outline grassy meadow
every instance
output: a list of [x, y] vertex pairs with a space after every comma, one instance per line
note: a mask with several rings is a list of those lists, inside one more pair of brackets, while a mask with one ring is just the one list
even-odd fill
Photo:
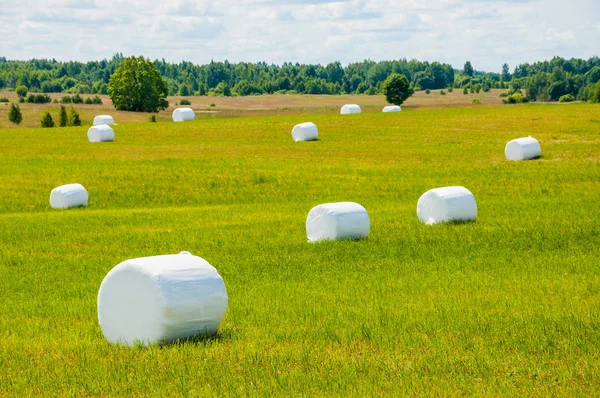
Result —
[[[116, 123], [114, 143], [90, 144], [86, 136], [87, 128], [0, 128], [0, 355], [0, 396], [213, 396], [234, 395], [321, 396], [468, 395], [501, 396], [600, 396], [600, 106], [583, 104], [527, 106], [486, 106], [410, 109], [392, 115], [375, 112], [344, 116], [332, 113], [313, 114], [302, 109], [295, 112], [239, 118], [200, 118], [190, 123]], [[128, 258], [177, 253], [184, 249], [202, 257], [218, 269], [229, 291], [229, 308], [217, 336], [161, 347], [128, 349], [107, 344], [98, 325], [96, 301], [99, 285], [109, 269]], [[371, 234], [366, 240], [306, 243], [305, 215], [314, 205], [334, 201], [355, 201], [366, 207], [371, 219]], [[427, 189], [462, 184], [474, 193], [480, 211], [476, 223], [425, 226], [416, 217], [416, 201]], [[75, 182], [83, 184], [91, 195], [87, 209], [50, 210], [48, 199], [52, 187]], [[510, 139], [531, 135], [542, 144], [542, 159], [523, 162], [506, 162], [503, 148]], [[296, 143], [290, 138], [293, 125], [312, 120], [319, 128], [320, 141]]]

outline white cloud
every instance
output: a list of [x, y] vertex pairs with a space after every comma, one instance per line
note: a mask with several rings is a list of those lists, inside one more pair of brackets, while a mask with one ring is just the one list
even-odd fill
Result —
[[586, 57], [600, 55], [597, 40], [600, 29], [597, 18], [600, 13], [600, 2], [592, 0], [572, 0], [567, 8], [561, 0], [512, 0], [497, 1], [475, 0], [434, 0], [427, 2], [420, 0], [293, 0], [283, 3], [273, 0], [106, 0], [0, 0], [0, 35], [12, 39], [0, 41], [0, 54], [10, 59], [50, 58], [85, 61], [111, 57], [115, 52], [165, 59], [176, 62], [184, 60], [203, 64], [211, 60], [284, 62], [289, 61], [327, 63], [336, 60], [347, 63], [369, 58], [376, 60], [404, 58], [448, 62], [460, 68], [468, 58], [476, 69], [498, 71], [504, 61], [513, 67], [520, 63], [548, 59], [556, 55], [567, 57]]

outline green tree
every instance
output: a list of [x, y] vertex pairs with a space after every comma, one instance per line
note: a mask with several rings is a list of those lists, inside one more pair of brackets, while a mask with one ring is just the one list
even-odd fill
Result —
[[472, 77], [474, 73], [474, 70], [470, 61], [466, 61], [465, 65], [464, 63], [463, 74], [467, 76]]
[[511, 80], [511, 76], [509, 71], [509, 67], [508, 64], [504, 63], [502, 66], [502, 70], [501, 79], [503, 82], [508, 82]]
[[182, 96], [189, 96], [190, 94], [190, 93], [189, 89], [187, 85], [182, 85], [179, 90], [179, 95]]
[[381, 92], [385, 95], [387, 102], [391, 104], [400, 106], [404, 102], [413, 94], [414, 90], [411, 89], [408, 80], [404, 74], [392, 73], [382, 84]]
[[135, 57], [126, 58], [110, 78], [107, 91], [116, 109], [120, 110], [144, 112], [156, 112], [168, 107], [168, 102], [166, 98], [168, 94], [168, 89], [165, 81], [154, 63], [142, 56], [137, 58]]
[[596, 84], [591, 98], [591, 102], [598, 103], [600, 103], [600, 81]]
[[44, 115], [41, 120], [41, 127], [45, 127], [48, 128], [56, 126], [52, 117], [49, 112], [50, 111], [46, 111]]
[[28, 92], [28, 88], [26, 86], [22, 85], [21, 85], [17, 87], [16, 86], [15, 92], [16, 92], [18, 96], [22, 98], [26, 96]]
[[67, 126], [68, 120], [67, 112], [65, 106], [63, 105], [60, 106], [59, 119], [59, 126], [62, 127], [63, 127]]
[[81, 120], [79, 114], [75, 109], [71, 107], [70, 114], [69, 126], [81, 126]]
[[18, 125], [22, 122], [22, 114], [20, 108], [18, 104], [12, 103], [10, 108], [9, 111], [9, 121], [10, 121], [15, 124]]

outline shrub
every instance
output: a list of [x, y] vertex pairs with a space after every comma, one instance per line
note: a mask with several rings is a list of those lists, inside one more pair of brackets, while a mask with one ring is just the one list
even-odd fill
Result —
[[64, 105], [62, 105], [60, 106], [59, 117], [59, 125], [60, 127], [64, 127], [67, 126], [68, 122], [68, 118], [66, 109]]
[[475, 104], [482, 104], [482, 101], [479, 99], [476, 98], [472, 100], [472, 103]]
[[9, 112], [9, 121], [17, 125], [21, 123], [22, 121], [22, 114], [19, 105], [12, 103]]
[[425, 92], [426, 94], [430, 94], [430, 89], [426, 89]]
[[191, 105], [191, 102], [189, 100], [185, 99], [181, 99], [179, 102], [180, 105]]
[[59, 103], [58, 99], [54, 98], [52, 101], [52, 103]]
[[210, 104], [211, 109], [212, 107], [216, 107], [217, 106], [213, 103]]
[[19, 97], [19, 103], [24, 103], [25, 102], [25, 98], [23, 97]]
[[33, 103], [40, 104], [47, 103], [51, 102], [51, 97], [46, 94], [29, 94], [26, 101], [29, 103]]
[[156, 115], [154, 114], [152, 114], [149, 119], [149, 121], [153, 123], [157, 122], [156, 117]]
[[72, 102], [72, 98], [69, 96], [63, 96], [60, 101], [61, 103], [66, 104], [71, 104]]
[[503, 92], [501, 93], [500, 93], [499, 97], [503, 98], [508, 97], [509, 94], [507, 92]]
[[24, 97], [26, 96], [28, 92], [28, 88], [26, 86], [22, 85], [16, 87], [15, 91], [19, 97]]
[[90, 105], [94, 103], [93, 102], [91, 98], [89, 97], [88, 97], [84, 100], [84, 104]]
[[81, 104], [83, 103], [83, 99], [81, 98], [79, 94], [75, 94], [75, 95], [71, 97], [71, 100], [73, 104]]
[[0, 97], [0, 103], [8, 103], [9, 101], [10, 100], [6, 97]]
[[47, 110], [41, 120], [41, 127], [48, 128], [54, 127], [55, 125], [54, 121], [52, 117], [48, 111]]
[[463, 95], [467, 95], [468, 94], [468, 90], [466, 86], [463, 88]]
[[92, 100], [93, 104], [102, 105], [103, 103], [101, 99], [98, 95], [95, 95]]
[[448, 88], [448, 92], [452, 93], [453, 91], [453, 87], [451, 86], [449, 87]]
[[70, 116], [69, 125], [72, 126], [81, 126], [81, 120], [78, 112], [73, 108], [71, 108], [70, 112]]
[[446, 93], [443, 89], [440, 91], [440, 95], [443, 95], [441, 96], [446, 95]]
[[508, 95], [503, 101], [503, 103], [508, 104], [526, 103], [530, 101], [529, 100], [521, 94], [517, 92], [511, 95]]
[[575, 100], [575, 98], [574, 96], [570, 94], [565, 94], [567, 95], [564, 95], [559, 98], [559, 102], [563, 103], [566, 102], [571, 102]]

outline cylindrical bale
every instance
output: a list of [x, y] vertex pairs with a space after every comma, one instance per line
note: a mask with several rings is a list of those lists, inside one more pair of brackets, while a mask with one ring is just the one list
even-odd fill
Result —
[[320, 204], [309, 211], [306, 222], [306, 229], [308, 240], [312, 242], [323, 240], [352, 239], [366, 238], [370, 230], [370, 219], [365, 208], [358, 203], [350, 202]]
[[203, 259], [186, 252], [174, 255], [167, 255], [130, 259], [119, 264], [110, 271], [103, 280], [98, 293], [98, 319], [105, 338], [111, 343], [118, 343], [129, 346], [137, 344], [147, 345], [152, 344], [159, 345], [195, 336], [207, 336], [215, 334], [226, 312], [228, 305], [228, 297], [223, 280], [215, 268]]
[[421, 196], [418, 201], [417, 208], [417, 215], [420, 221], [428, 225], [452, 221], [474, 221], [477, 216], [477, 205], [473, 194], [466, 188], [459, 186], [447, 187], [432, 189]]
[[99, 115], [95, 117], [93, 121], [93, 125], [108, 125], [115, 124], [113, 117], [109, 115]]
[[114, 132], [112, 128], [108, 125], [96, 125], [89, 128], [87, 135], [90, 142], [110, 142], [114, 141]]
[[173, 111], [172, 116], [174, 122], [178, 122], [191, 121], [195, 119], [195, 114], [194, 112], [191, 108], [187, 107], [185, 108], [178, 108]]
[[383, 112], [385, 113], [390, 112], [401, 112], [401, 107], [396, 105], [392, 105], [394, 106], [386, 106], [383, 108]]
[[52, 190], [50, 196], [50, 206], [53, 208], [60, 208], [60, 209], [84, 206], [88, 206], [88, 193], [84, 187], [81, 184], [75, 183], [73, 184], [69, 184], [57, 187]]
[[295, 142], [302, 141], [310, 141], [318, 139], [318, 128], [314, 123], [310, 122], [305, 122], [307, 123], [302, 123], [295, 126], [292, 131], [292, 136]]
[[505, 155], [509, 161], [518, 161], [532, 159], [537, 158], [541, 156], [541, 148], [539, 142], [534, 138], [529, 136], [513, 140], [508, 143], [505, 148]]
[[355, 104], [347, 104], [341, 107], [340, 113], [344, 115], [347, 114], [357, 114], [361, 113], [361, 109], [359, 105]]

